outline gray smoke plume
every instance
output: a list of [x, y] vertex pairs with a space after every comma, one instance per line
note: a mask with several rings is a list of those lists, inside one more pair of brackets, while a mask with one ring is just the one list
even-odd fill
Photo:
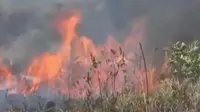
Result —
[[14, 68], [18, 69], [26, 65], [21, 64], [29, 61], [33, 56], [38, 55], [43, 51], [52, 50], [56, 50], [57, 46], [60, 42], [60, 36], [56, 30], [54, 24], [56, 16], [62, 11], [68, 11], [71, 9], [81, 9], [83, 14], [83, 22], [78, 27], [79, 35], [85, 35], [92, 38], [96, 43], [100, 43], [104, 42], [108, 34], [114, 34], [118, 40], [123, 40], [127, 31], [129, 30], [129, 25], [137, 18], [145, 15], [147, 19], [145, 47], [146, 52], [152, 52], [154, 48], [161, 48], [165, 46], [170, 42], [179, 40], [188, 41], [198, 37], [200, 34], [198, 30], [200, 27], [200, 2], [197, 0], [150, 0], [64, 0], [57, 1], [57, 0], [30, 1], [22, 0], [0, 0], [0, 39], [1, 57], [10, 59], [14, 61], [14, 63], [21, 63]]
[[[107, 0], [107, 6], [111, 16], [111, 21], [119, 31], [125, 29], [133, 20], [139, 16], [145, 15], [147, 18], [147, 25], [146, 29], [147, 29], [145, 40], [146, 44], [144, 45], [145, 47], [145, 52], [148, 53], [152, 54], [154, 53], [154, 49], [157, 48], [161, 49], [164, 47], [168, 46], [168, 44], [172, 42], [172, 43], [179, 40], [187, 42], [191, 41], [195, 39], [200, 39], [200, 34], [198, 30], [200, 29], [200, 12], [198, 11], [200, 8], [200, 1], [196, 0], [142, 0]], [[163, 55], [165, 54], [159, 52], [156, 58], [159, 63], [163, 60]]]

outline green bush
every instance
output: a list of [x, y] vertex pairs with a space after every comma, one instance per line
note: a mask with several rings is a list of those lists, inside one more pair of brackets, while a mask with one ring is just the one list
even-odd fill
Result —
[[171, 52], [169, 58], [169, 63], [171, 66], [172, 71], [174, 76], [180, 80], [178, 81], [182, 81], [187, 78], [192, 78], [195, 82], [199, 79], [200, 73], [200, 43], [199, 41], [195, 41], [190, 44], [186, 44], [182, 42], [178, 42], [171, 47]]

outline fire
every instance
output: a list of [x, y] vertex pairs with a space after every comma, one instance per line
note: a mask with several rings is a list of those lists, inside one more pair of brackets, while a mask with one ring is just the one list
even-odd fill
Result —
[[9, 87], [12, 83], [10, 82], [13, 82], [12, 72], [11, 72], [10, 68], [3, 64], [1, 60], [0, 61], [0, 80], [1, 82], [5, 82], [6, 85], [4, 86]]
[[[133, 26], [133, 31], [129, 37], [122, 42], [118, 42], [114, 37], [108, 36], [107, 40], [104, 45], [97, 45], [89, 38], [85, 36], [79, 36], [76, 31], [76, 27], [81, 20], [81, 14], [78, 12], [74, 12], [70, 17], [62, 18], [58, 23], [57, 27], [62, 37], [62, 43], [60, 47], [57, 52], [53, 53], [45, 52], [41, 56], [35, 57], [28, 67], [26, 71], [24, 77], [30, 77], [31, 83], [27, 83], [26, 79], [21, 79], [21, 81], [14, 80], [12, 73], [9, 68], [8, 68], [0, 62], [0, 70], [1, 74], [0, 76], [8, 82], [8, 84], [12, 82], [18, 83], [19, 92], [25, 94], [31, 93], [39, 90], [41, 84], [46, 84], [52, 91], [57, 90], [63, 94], [66, 94], [77, 97], [85, 96], [88, 87], [93, 88], [95, 94], [97, 94], [101, 91], [102, 87], [106, 85], [110, 88], [113, 87], [119, 92], [124, 86], [126, 81], [126, 76], [131, 78], [128, 80], [135, 82], [135, 86], [140, 87], [137, 89], [145, 88], [145, 86], [141, 86], [144, 82], [144, 74], [145, 74], [141, 68], [134, 68], [137, 64], [132, 60], [136, 60], [136, 57], [132, 55], [126, 56], [125, 54], [132, 53], [137, 46], [138, 42], [142, 41], [145, 33], [145, 19], [139, 18]], [[150, 89], [154, 89], [154, 69], [150, 69], [148, 78], [149, 80]], [[142, 79], [139, 82], [138, 79]], [[139, 78], [135, 77], [138, 76]]]
[[[45, 53], [40, 57], [36, 57], [38, 58], [34, 59], [30, 66], [29, 66], [27, 71], [27, 75], [34, 77], [33, 82], [33, 86], [35, 89], [35, 85], [37, 85], [41, 83], [42, 82], [48, 81], [50, 84], [53, 80], [54, 82], [61, 73], [60, 72], [63, 66], [63, 63], [65, 63], [69, 61], [70, 59], [71, 47], [71, 43], [73, 39], [74, 39], [76, 35], [75, 28], [77, 24], [79, 21], [79, 16], [76, 14], [72, 16], [71, 17], [64, 20], [59, 24], [59, 31], [60, 31], [63, 38], [63, 42], [61, 47], [59, 51], [54, 54], [49, 53]], [[32, 88], [30, 92], [32, 92], [33, 89]]]

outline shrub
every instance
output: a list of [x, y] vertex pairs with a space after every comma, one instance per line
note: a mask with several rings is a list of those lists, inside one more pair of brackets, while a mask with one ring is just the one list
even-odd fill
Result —
[[200, 43], [199, 41], [195, 41], [190, 44], [186, 44], [182, 42], [178, 42], [171, 47], [171, 52], [169, 58], [169, 63], [171, 66], [172, 71], [174, 76], [180, 80], [178, 81], [182, 81], [187, 78], [191, 78], [196, 82], [199, 78], [200, 74]]

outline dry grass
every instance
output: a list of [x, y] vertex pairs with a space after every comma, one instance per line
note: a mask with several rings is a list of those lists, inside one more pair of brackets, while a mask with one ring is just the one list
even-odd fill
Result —
[[[146, 88], [146, 92], [139, 92], [135, 89], [130, 86], [125, 84], [121, 92], [116, 91], [116, 78], [119, 74], [118, 75], [119, 71], [127, 72], [122, 68], [126, 65], [125, 60], [125, 54], [120, 47], [119, 52], [111, 49], [112, 55], [118, 58], [121, 57], [120, 60], [114, 63], [114, 64], [118, 66], [112, 66], [114, 67], [110, 73], [108, 78], [111, 82], [111, 88], [108, 88], [108, 83], [101, 83], [101, 80], [98, 75], [98, 83], [100, 90], [99, 97], [94, 96], [92, 89], [92, 72], [98, 73], [99, 69], [98, 68], [101, 62], [96, 59], [96, 57], [91, 54], [91, 58], [92, 66], [90, 70], [87, 74], [85, 78], [86, 83], [90, 86], [86, 87], [87, 93], [85, 98], [76, 99], [69, 99], [71, 98], [65, 99], [63, 97], [63, 103], [67, 107], [60, 107], [60, 105], [49, 104], [51, 106], [48, 106], [48, 103], [46, 105], [38, 104], [40, 108], [36, 109], [37, 111], [50, 112], [58, 112], [62, 111], [75, 112], [196, 112], [200, 111], [199, 108], [199, 96], [200, 92], [198, 88], [200, 83], [191, 84], [189, 78], [181, 83], [173, 78], [169, 78], [162, 80], [157, 88], [153, 92], [149, 92], [148, 72], [145, 60], [145, 56], [143, 53], [142, 46], [140, 45], [142, 53], [142, 60], [144, 65], [146, 77]], [[26, 104], [24, 104], [24, 108], [20, 109], [16, 108], [12, 105], [8, 112], [31, 112]], [[125, 81], [123, 82], [127, 83], [127, 76], [124, 76]], [[110, 89], [114, 90], [112, 92], [108, 91]]]

